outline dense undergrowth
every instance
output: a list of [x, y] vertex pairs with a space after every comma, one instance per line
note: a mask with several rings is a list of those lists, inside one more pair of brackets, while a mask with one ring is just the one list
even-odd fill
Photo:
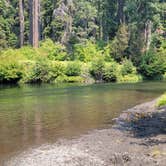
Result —
[[88, 41], [88, 43], [75, 45], [73, 49], [73, 53], [67, 53], [66, 48], [58, 43], [54, 43], [49, 39], [41, 43], [40, 48], [35, 49], [27, 46], [20, 49], [9, 49], [4, 51], [0, 53], [0, 83], [46, 83], [79, 82], [83, 83], [100, 82], [138, 82], [144, 79], [161, 79], [166, 77], [164, 75], [166, 66], [164, 54], [162, 50], [160, 54], [161, 55], [149, 53], [143, 56], [140, 62], [139, 68], [134, 66], [131, 60], [125, 58], [120, 62], [115, 61], [110, 54], [110, 47], [107, 45], [102, 47], [92, 42]]

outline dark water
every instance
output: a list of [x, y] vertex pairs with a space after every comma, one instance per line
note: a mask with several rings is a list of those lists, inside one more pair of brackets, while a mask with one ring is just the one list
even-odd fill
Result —
[[85, 86], [63, 85], [59, 86], [51, 85], [34, 86], [14, 87], [0, 87], [0, 160], [14, 153], [20, 152], [30, 147], [53, 142], [60, 138], [70, 138], [87, 132], [93, 129], [98, 129], [110, 127], [113, 118], [117, 117], [121, 111], [129, 108], [137, 104], [151, 100], [157, 97], [165, 91], [166, 91], [166, 83], [162, 82], [152, 83], [126, 84], [104, 84]]

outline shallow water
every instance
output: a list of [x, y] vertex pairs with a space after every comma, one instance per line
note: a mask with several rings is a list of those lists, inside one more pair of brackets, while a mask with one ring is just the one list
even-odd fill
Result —
[[48, 143], [53, 143], [57, 141], [57, 139], [64, 138], [71, 138], [90, 131], [90, 130], [97, 129], [108, 128], [112, 123], [112, 119], [116, 117], [124, 110], [141, 103], [152, 100], [157, 97], [165, 91], [166, 91], [166, 83], [162, 82], [145, 82], [147, 83], [129, 84], [103, 84], [83, 86], [84, 85], [46, 85], [38, 86], [40, 85], [17, 87], [1, 86], [0, 89], [0, 161], [1, 161], [12, 155], [32, 147]]

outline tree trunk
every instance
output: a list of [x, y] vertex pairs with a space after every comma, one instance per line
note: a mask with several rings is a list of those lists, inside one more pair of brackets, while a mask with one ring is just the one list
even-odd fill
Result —
[[149, 51], [151, 43], [152, 33], [152, 22], [149, 20], [148, 20], [145, 25], [145, 35], [144, 33], [145, 37], [145, 51]]
[[20, 46], [21, 48], [24, 44], [24, 0], [19, 0], [19, 13], [20, 27]]
[[123, 24], [125, 21], [124, 15], [124, 11], [122, 10], [124, 10], [125, 0], [118, 0], [118, 10], [117, 17], [119, 24]]
[[36, 48], [39, 47], [39, 42], [40, 34], [39, 36], [40, 28], [40, 3], [39, 1], [41, 0], [30, 0], [30, 5], [29, 3], [30, 7], [30, 44], [34, 47]]

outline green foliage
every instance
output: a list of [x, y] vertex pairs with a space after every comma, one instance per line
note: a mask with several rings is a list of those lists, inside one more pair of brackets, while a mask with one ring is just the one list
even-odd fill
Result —
[[120, 75], [117, 77], [117, 82], [124, 83], [134, 83], [141, 82], [143, 80], [141, 75], [135, 74], [129, 74], [124, 76]]
[[29, 71], [28, 75], [27, 73], [25, 80], [24, 78], [24, 82], [31, 83], [47, 83], [51, 81], [52, 77], [51, 67], [50, 66], [49, 61], [44, 58], [39, 58], [32, 67], [31, 71]]
[[60, 76], [65, 74], [66, 72], [66, 68], [64, 64], [60, 62], [56, 61], [58, 62], [53, 62], [55, 63], [51, 64], [51, 71], [49, 71], [53, 73], [51, 75], [55, 78], [59, 77]]
[[97, 59], [93, 60], [91, 65], [90, 72], [95, 79], [101, 81], [102, 81], [103, 77], [103, 76], [105, 65], [104, 59], [100, 57], [101, 58], [95, 58]]
[[125, 51], [128, 47], [129, 37], [128, 31], [128, 27], [124, 24], [120, 25], [119, 29], [114, 39], [111, 44], [111, 54], [116, 61], [120, 62], [123, 58], [125, 55]]
[[69, 76], [79, 76], [81, 73], [81, 67], [80, 63], [76, 61], [77, 62], [69, 62], [66, 67], [66, 75]]
[[166, 106], [166, 93], [164, 94], [158, 99], [157, 104], [158, 107]]
[[39, 49], [40, 54], [44, 55], [42, 56], [46, 56], [51, 60], [58, 60], [62, 61], [66, 59], [67, 55], [66, 49], [63, 45], [59, 43], [55, 43], [50, 39], [46, 39], [45, 41], [41, 42], [41, 47]]
[[110, 63], [105, 66], [103, 74], [103, 80], [107, 82], [113, 82], [117, 81], [118, 67], [118, 63], [117, 65], [114, 61], [114, 63]]
[[85, 42], [87, 43], [77, 44], [75, 45], [74, 54], [74, 58], [81, 61], [87, 62], [91, 61], [96, 57], [98, 57], [102, 55], [102, 53], [97, 47], [97, 45], [90, 41]]
[[121, 71], [122, 76], [124, 76], [130, 74], [136, 74], [136, 69], [133, 64], [130, 60], [125, 59], [122, 64]]
[[150, 52], [147, 53], [143, 56], [142, 56], [140, 68], [139, 70], [143, 75], [146, 79], [161, 79], [163, 74], [165, 73], [166, 69], [166, 60], [164, 56], [156, 53]]
[[65, 75], [57, 77], [57, 80], [56, 78], [55, 83], [83, 83], [84, 81], [84, 79], [82, 77], [78, 76], [68, 76]]
[[1, 61], [0, 64], [0, 83], [18, 83], [23, 76], [24, 73], [22, 65], [20, 64], [16, 61]]

